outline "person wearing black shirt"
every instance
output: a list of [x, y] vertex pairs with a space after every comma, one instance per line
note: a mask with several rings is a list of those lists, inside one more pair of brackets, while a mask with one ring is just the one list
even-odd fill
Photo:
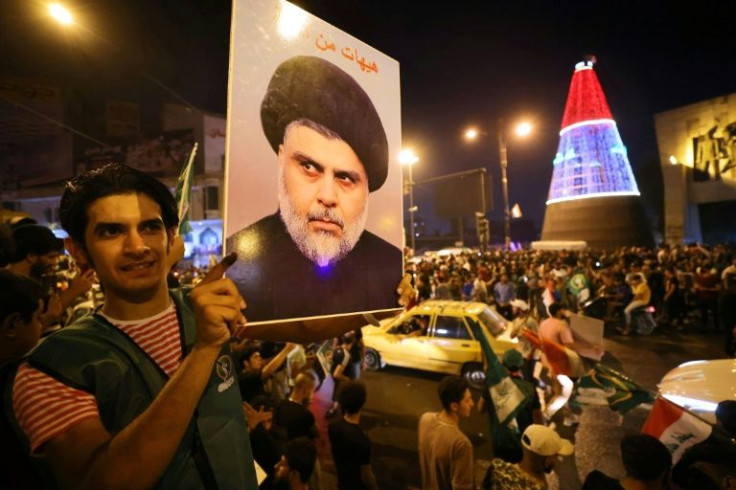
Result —
[[274, 488], [275, 467], [279, 462], [284, 452], [287, 441], [286, 432], [280, 427], [273, 424], [273, 408], [271, 400], [266, 395], [259, 395], [252, 399], [252, 404], [245, 403], [247, 419], [254, 459], [267, 474], [267, 478], [259, 485], [259, 489], [266, 490]]
[[364, 356], [365, 356], [365, 348], [362, 334], [362, 330], [360, 328], [353, 330], [354, 341], [350, 349], [350, 361], [352, 373], [352, 378], [355, 380], [359, 380], [361, 375]]
[[263, 358], [260, 351], [260, 347], [256, 344], [250, 345], [240, 351], [238, 358], [240, 362], [240, 371], [238, 377], [238, 381], [243, 401], [249, 402], [256, 396], [266, 394], [266, 384], [274, 374], [285, 361], [287, 356], [297, 345], [288, 342], [283, 349], [266, 363]]
[[621, 441], [620, 447], [623, 464], [627, 475], [619, 481], [597, 470], [592, 471], [586, 478], [581, 490], [615, 490], [631, 488], [663, 489], [668, 488], [672, 461], [671, 455], [663, 443], [654, 437], [644, 434], [637, 434], [624, 437]]
[[377, 490], [377, 486], [371, 463], [371, 443], [368, 437], [359, 425], [361, 412], [367, 397], [365, 385], [357, 381], [349, 381], [343, 387], [340, 393], [340, 403], [344, 413], [343, 417], [332, 421], [328, 426], [328, 432], [338, 479], [338, 490]]
[[354, 365], [351, 361], [351, 351], [356, 340], [353, 332], [349, 332], [343, 336], [337, 338], [333, 354], [331, 372], [334, 384], [332, 397], [333, 403], [330, 409], [326, 414], [328, 417], [332, 417], [336, 412], [338, 408], [339, 394], [342, 386], [347, 382], [355, 379]]
[[281, 402], [275, 409], [274, 418], [274, 423], [286, 430], [288, 440], [292, 440], [298, 437], [306, 437], [313, 439], [317, 437], [317, 430], [315, 424], [315, 418], [308, 408], [315, 386], [315, 381], [313, 375], [306, 373], [301, 373], [295, 378], [294, 387], [289, 397]]

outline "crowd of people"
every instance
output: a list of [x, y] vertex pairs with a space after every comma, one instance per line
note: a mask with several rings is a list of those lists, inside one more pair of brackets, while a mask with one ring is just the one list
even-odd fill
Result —
[[[65, 244], [40, 224], [22, 223], [3, 236], [5, 269], [0, 271], [3, 416], [0, 426], [3, 447], [12, 449], [2, 461], [3, 488], [41, 488], [58, 485], [75, 488], [140, 487], [176, 488], [185, 482], [195, 487], [244, 488], [259, 488], [323, 488], [317, 422], [310, 405], [317, 387], [329, 376], [334, 386], [327, 430], [339, 488], [378, 488], [372, 468], [371, 441], [359, 423], [369, 394], [360, 379], [364, 355], [359, 323], [331, 318], [326, 332], [339, 334], [326, 357], [317, 355], [315, 345], [328, 334], [312, 335], [288, 323], [272, 336], [245, 326], [245, 301], [224, 274], [236, 258], [229, 256], [208, 271], [187, 270], [181, 277], [197, 276], [197, 287], [168, 289], [179, 279], [169, 274], [178, 258], [172, 253], [177, 216], [173, 197], [159, 181], [129, 168], [114, 165], [76, 177], [62, 197], [61, 221], [69, 236]], [[503, 356], [503, 365], [525, 400], [513, 423], [515, 430], [503, 442], [501, 430], [492, 434], [495, 456], [482, 482], [475, 482], [473, 446], [458, 424], [472, 413], [476, 404], [488, 410], [493, 401], [487, 394], [478, 401], [464, 378], [450, 375], [438, 385], [439, 411], [424, 414], [418, 421], [419, 468], [424, 488], [546, 488], [545, 476], [559, 458], [573, 453], [573, 446], [549, 427], [550, 407], [537, 391], [545, 352], [523, 334], [528, 331], [577, 352], [598, 347], [578, 345], [564, 319], [568, 311], [584, 311], [596, 298], [607, 298], [602, 317], [620, 324], [622, 335], [633, 334], [628, 318], [637, 306], [654, 306], [661, 324], [704, 331], [722, 331], [733, 346], [735, 254], [728, 247], [689, 246], [654, 250], [635, 248], [608, 252], [589, 250], [575, 252], [497, 251], [414, 261], [416, 301], [433, 298], [482, 301], [494, 305], [508, 320], [508, 328], [524, 342]], [[591, 474], [587, 488], [631, 488], [634, 481], [664, 489], [673, 463], [665, 457], [660, 441], [637, 438], [622, 440], [621, 451], [627, 475], [620, 483], [600, 473]], [[734, 403], [720, 404], [718, 440], [708, 440], [686, 459], [689, 469], [674, 472], [684, 481], [703, 482], [721, 475], [723, 465], [713, 458], [733, 455], [724, 449], [736, 435]], [[64, 312], [99, 281], [106, 297], [96, 314], [76, 320], [72, 328], [64, 328]], [[77, 270], [63, 282], [55, 272], [65, 247], [71, 253]], [[567, 387], [560, 383], [553, 393], [561, 398]]]
[[411, 259], [412, 271], [415, 275], [419, 300], [438, 299], [485, 302], [493, 305], [506, 318], [512, 318], [512, 302], [519, 299], [527, 305], [531, 316], [538, 320], [548, 317], [550, 304], [557, 303], [572, 311], [584, 311], [618, 326], [621, 334], [632, 334], [631, 311], [643, 306], [652, 307], [658, 325], [677, 331], [711, 332], [724, 335], [726, 351], [732, 356], [735, 351], [733, 332], [736, 325], [736, 248], [724, 245], [709, 247], [700, 245], [662, 246], [654, 249], [634, 247], [609, 251], [589, 249], [577, 251], [545, 251], [525, 249], [511, 252], [498, 250], [482, 253], [464, 253], [440, 256], [431, 254]]

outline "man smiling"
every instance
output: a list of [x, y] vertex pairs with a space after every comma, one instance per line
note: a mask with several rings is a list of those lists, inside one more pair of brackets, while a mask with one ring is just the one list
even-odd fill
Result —
[[198, 286], [191, 290], [167, 288], [168, 259], [178, 221], [176, 203], [168, 189], [152, 177], [125, 166], [111, 165], [80, 175], [68, 183], [60, 205], [61, 223], [69, 235], [65, 245], [82, 268], [94, 268], [105, 291], [105, 301], [100, 310], [49, 336], [30, 353], [28, 361], [19, 367], [13, 390], [13, 410], [19, 430], [27, 437], [32, 451], [49, 463], [58, 487], [67, 488], [257, 488], [254, 465], [228, 342], [235, 327], [246, 322], [240, 310], [247, 306], [230, 280], [221, 278], [233, 256], [214, 267]]
[[277, 156], [279, 211], [230, 236], [227, 241], [227, 251], [237, 251], [239, 259], [227, 273], [249, 302], [248, 317], [249, 322], [385, 309], [396, 306], [396, 277], [401, 271], [402, 255], [399, 249], [365, 229], [370, 193], [380, 188], [386, 180], [388, 169], [388, 143], [380, 118], [368, 95], [352, 77], [334, 65], [318, 57], [300, 56], [285, 61], [275, 71], [261, 106], [261, 121], [265, 135]]

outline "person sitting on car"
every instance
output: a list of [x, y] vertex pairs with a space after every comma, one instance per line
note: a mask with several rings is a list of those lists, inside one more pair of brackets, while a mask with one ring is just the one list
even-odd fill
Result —
[[429, 317], [425, 315], [413, 317], [412, 326], [412, 331], [407, 334], [408, 337], [413, 337], [426, 336], [428, 331], [429, 323]]
[[413, 316], [409, 319], [404, 321], [395, 327], [391, 333], [404, 337], [412, 337], [423, 336], [427, 334], [429, 322], [429, 317], [425, 315], [420, 316]]

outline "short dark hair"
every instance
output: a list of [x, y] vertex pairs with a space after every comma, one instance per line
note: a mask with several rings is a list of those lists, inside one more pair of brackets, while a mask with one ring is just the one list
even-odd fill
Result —
[[672, 457], [669, 451], [666, 447], [659, 439], [647, 434], [636, 434], [627, 436], [621, 440], [620, 447], [624, 467], [628, 476], [635, 479], [645, 482], [650, 482], [660, 477], [672, 467]]
[[161, 209], [162, 220], [167, 229], [176, 227], [179, 221], [176, 201], [168, 188], [154, 177], [131, 167], [125, 165], [112, 163], [80, 174], [67, 182], [60, 202], [59, 217], [62, 226], [74, 241], [84, 245], [84, 236], [88, 221], [87, 209], [97, 200], [111, 195], [126, 194], [144, 194], [157, 203]]
[[339, 401], [342, 408], [346, 414], [353, 415], [359, 412], [363, 407], [367, 398], [367, 391], [365, 386], [362, 382], [356, 381], [348, 381], [341, 389], [339, 396]]
[[287, 443], [285, 454], [286, 459], [291, 470], [296, 470], [299, 474], [300, 481], [305, 484], [310, 480], [315, 466], [317, 454], [316, 447], [313, 441], [305, 437], [298, 437]]
[[41, 283], [33, 279], [16, 274], [8, 270], [0, 270], [0, 322], [13, 313], [19, 313], [25, 323], [30, 322], [33, 314], [38, 308], [38, 299], [45, 300], [47, 296]]
[[12, 228], [5, 223], [0, 223], [0, 267], [5, 267], [11, 262], [16, 252], [16, 245], [12, 233]]
[[261, 353], [260, 347], [256, 344], [252, 344], [247, 346], [241, 350], [238, 356], [241, 362], [246, 361], [250, 362], [250, 360], [255, 353]]
[[469, 384], [465, 378], [458, 376], [448, 376], [443, 378], [438, 387], [438, 392], [442, 405], [445, 410], [450, 410], [451, 403], [460, 403], [464, 397], [466, 392], [469, 388]]
[[15, 253], [10, 262], [16, 263], [22, 261], [30, 254], [41, 256], [53, 252], [61, 253], [64, 249], [63, 240], [57, 238], [49, 228], [39, 225], [25, 225], [13, 229], [12, 235], [15, 245]]
[[550, 316], [555, 317], [558, 312], [564, 309], [563, 305], [559, 303], [553, 303], [549, 306], [548, 310], [549, 309]]

